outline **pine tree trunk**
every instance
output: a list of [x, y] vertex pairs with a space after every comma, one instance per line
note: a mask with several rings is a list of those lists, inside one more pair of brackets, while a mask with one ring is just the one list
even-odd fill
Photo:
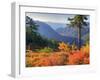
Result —
[[78, 27], [78, 48], [80, 51], [81, 45], [81, 27]]

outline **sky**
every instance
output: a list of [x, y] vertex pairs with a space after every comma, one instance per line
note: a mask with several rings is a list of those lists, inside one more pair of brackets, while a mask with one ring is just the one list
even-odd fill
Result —
[[59, 14], [51, 13], [53, 14], [49, 13], [26, 13], [26, 15], [32, 18], [34, 19], [32, 20], [37, 20], [45, 22], [51, 22], [62, 23], [66, 23], [67, 21], [68, 16], [69, 17], [73, 17], [75, 15], [67, 14]]
[[[68, 19], [69, 17], [72, 18], [76, 15], [74, 14], [62, 14], [56, 13], [58, 14], [54, 13], [37, 13], [31, 12], [27, 12], [26, 15], [27, 16], [31, 17], [33, 20], [42, 21], [42, 22], [46, 22], [49, 23], [47, 22], [57, 23], [68, 24], [69, 23]], [[58, 27], [54, 27], [49, 24], [52, 28], [56, 29]], [[65, 27], [67, 26], [62, 26]], [[89, 18], [89, 17], [88, 16], [88, 18]]]

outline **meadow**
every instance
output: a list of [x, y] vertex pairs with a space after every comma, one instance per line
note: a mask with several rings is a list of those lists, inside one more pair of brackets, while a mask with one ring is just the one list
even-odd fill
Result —
[[71, 65], [76, 65], [89, 64], [90, 62], [89, 46], [88, 44], [84, 46], [82, 46], [82, 47], [79, 51], [75, 45], [69, 46], [69, 45], [64, 43], [64, 42], [61, 43], [59, 43], [59, 47], [58, 48], [59, 50], [55, 52], [53, 51], [49, 48], [45, 48], [39, 51], [34, 51], [36, 52], [29, 50], [27, 50], [26, 57], [26, 67], [32, 67], [47, 66], [56, 66]]

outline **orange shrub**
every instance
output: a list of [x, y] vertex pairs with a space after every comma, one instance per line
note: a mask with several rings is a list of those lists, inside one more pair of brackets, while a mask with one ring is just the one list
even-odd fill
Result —
[[75, 64], [83, 64], [84, 55], [83, 54], [81, 51], [78, 51], [74, 52], [74, 53], [69, 55], [68, 62], [67, 64], [72, 64], [70, 65]]
[[90, 63], [89, 52], [89, 45], [84, 46], [80, 49], [82, 50], [72, 50], [74, 49], [70, 50], [69, 45], [68, 45], [63, 42], [61, 43], [59, 43], [59, 48], [58, 46], [59, 50], [62, 50], [59, 52], [52, 52], [48, 53], [44, 52], [27, 52], [26, 55], [26, 66], [28, 67], [43, 66], [51, 66], [66, 65], [72, 65], [85, 64], [89, 64]]
[[34, 63], [35, 66], [35, 62], [36, 62], [40, 59], [39, 54], [35, 53], [34, 54], [32, 53], [27, 53], [26, 56], [26, 66], [31, 67], [32, 67]]
[[46, 57], [41, 57], [36, 63], [35, 61], [35, 65], [32, 66], [50, 66], [51, 64], [50, 60]]
[[52, 54], [49, 58], [53, 66], [54, 65], [64, 65], [64, 64], [67, 59], [66, 55], [59, 53], [54, 53], [56, 54]]

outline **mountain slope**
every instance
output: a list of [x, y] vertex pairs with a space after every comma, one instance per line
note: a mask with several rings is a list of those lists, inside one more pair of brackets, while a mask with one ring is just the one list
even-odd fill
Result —
[[[73, 37], [67, 36], [63, 36], [58, 33], [47, 24], [43, 22], [39, 21], [35, 21], [35, 22], [38, 26], [39, 24], [38, 31], [43, 37], [45, 37], [49, 39], [53, 39], [59, 41], [63, 41], [68, 43], [71, 44], [74, 42], [76, 42], [77, 45], [78, 43], [78, 39]], [[83, 44], [83, 41], [82, 42]]]
[[[55, 31], [61, 35], [66, 36], [74, 37], [77, 38], [78, 33], [77, 28], [73, 27], [69, 27], [71, 26], [69, 24], [61, 23], [47, 22], [45, 23], [49, 24], [54, 30], [55, 28]], [[81, 30], [81, 36], [83, 36], [89, 33], [89, 22], [87, 26], [83, 26], [83, 28]]]
[[[77, 38], [78, 33], [77, 28], [69, 27], [69, 25], [65, 25], [67, 26], [65, 28], [61, 27], [56, 29], [56, 33], [57, 32], [62, 35], [67, 36], [76, 37]], [[87, 26], [82, 26], [85, 27], [81, 29], [81, 36], [83, 36], [89, 33], [89, 25]]]
[[[27, 16], [26, 17], [26, 27], [28, 27], [34, 24], [38, 25], [38, 32], [41, 36], [49, 39], [53, 39], [57, 41], [61, 41], [66, 42], [70, 44], [72, 44], [74, 41], [77, 45], [78, 43], [78, 39], [71, 36], [64, 36], [60, 34], [53, 29], [52, 28], [51, 26], [44, 22], [40, 21], [35, 21], [31, 18]], [[82, 43], [83, 45], [83, 40]]]

